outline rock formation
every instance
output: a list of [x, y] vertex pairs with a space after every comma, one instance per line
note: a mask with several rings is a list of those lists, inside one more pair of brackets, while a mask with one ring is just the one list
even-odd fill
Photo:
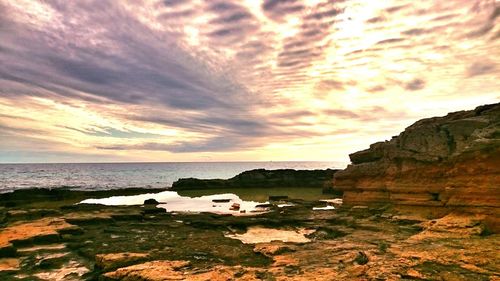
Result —
[[258, 169], [246, 171], [239, 174], [232, 178], [226, 180], [222, 179], [206, 179], [186, 178], [180, 179], [172, 184], [172, 190], [204, 189], [211, 188], [230, 188], [253, 187], [324, 187], [330, 185], [334, 174], [337, 170], [330, 169], [322, 170], [305, 170], [283, 169], [274, 170]]
[[372, 144], [369, 149], [350, 154], [351, 164], [345, 170], [337, 172], [334, 176], [333, 190], [344, 191], [344, 204], [373, 203], [392, 203], [400, 205], [410, 205], [477, 208], [481, 207], [497, 209], [500, 205], [500, 103], [476, 107], [474, 110], [454, 112], [442, 117], [429, 118], [418, 121], [390, 140]]

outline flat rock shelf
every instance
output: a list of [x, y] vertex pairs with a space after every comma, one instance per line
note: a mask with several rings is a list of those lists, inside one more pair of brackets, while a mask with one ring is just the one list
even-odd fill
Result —
[[[405, 214], [389, 206], [381, 207], [340, 205], [341, 201], [333, 197], [326, 201], [281, 198], [265, 205], [270, 211], [249, 216], [240, 216], [202, 212], [167, 212], [154, 204], [161, 205], [166, 198], [157, 197], [152, 201], [126, 205], [78, 204], [83, 201], [144, 194], [149, 190], [97, 192], [31, 190], [28, 197], [24, 191], [0, 195], [0, 215], [2, 226], [0, 230], [0, 280], [143, 280], [154, 281], [165, 280], [165, 276], [175, 280], [444, 280], [495, 280], [500, 269], [497, 250], [500, 246], [499, 235], [489, 231], [483, 222], [484, 216], [458, 212], [441, 216]], [[315, 207], [322, 207], [336, 204], [335, 209], [314, 211]], [[235, 199], [228, 196], [217, 196], [221, 199]], [[142, 202], [152, 198], [143, 195]]]

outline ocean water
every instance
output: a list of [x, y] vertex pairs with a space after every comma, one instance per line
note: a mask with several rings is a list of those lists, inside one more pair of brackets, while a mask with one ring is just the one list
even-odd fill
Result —
[[56, 188], [67, 187], [84, 190], [94, 190], [115, 189], [135, 187], [148, 188], [163, 188], [170, 187], [174, 181], [180, 178], [190, 177], [203, 178], [230, 178], [243, 171], [260, 168], [271, 169], [281, 169], [285, 168], [298, 169], [314, 169], [341, 168], [338, 163], [332, 162], [181, 162], [175, 163], [170, 162], [166, 163], [89, 163], [67, 164], [0, 164], [0, 194], [18, 189], [37, 188]]

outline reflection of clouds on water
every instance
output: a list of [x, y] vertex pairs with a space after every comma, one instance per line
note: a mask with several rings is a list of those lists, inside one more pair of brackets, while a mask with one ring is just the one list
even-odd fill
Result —
[[[142, 205], [146, 199], [154, 199], [160, 203], [157, 207], [164, 208], [169, 212], [209, 212], [223, 214], [242, 214], [239, 212], [245, 210], [245, 214], [257, 214], [265, 211], [255, 207], [263, 202], [245, 201], [239, 198], [239, 196], [230, 193], [210, 195], [198, 197], [190, 197], [180, 196], [177, 192], [171, 191], [165, 191], [158, 193], [152, 193], [129, 196], [113, 196], [108, 198], [96, 199], [88, 199], [84, 200], [79, 204], [99, 204], [111, 206], [126, 205]], [[240, 205], [240, 210], [230, 210], [230, 207], [235, 203]], [[229, 199], [229, 202], [213, 202], [214, 199]]]

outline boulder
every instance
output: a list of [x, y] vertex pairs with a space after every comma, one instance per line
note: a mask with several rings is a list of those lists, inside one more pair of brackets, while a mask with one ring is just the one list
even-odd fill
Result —
[[158, 201], [152, 198], [150, 199], [148, 199], [144, 201], [143, 205], [158, 205], [159, 203]]

